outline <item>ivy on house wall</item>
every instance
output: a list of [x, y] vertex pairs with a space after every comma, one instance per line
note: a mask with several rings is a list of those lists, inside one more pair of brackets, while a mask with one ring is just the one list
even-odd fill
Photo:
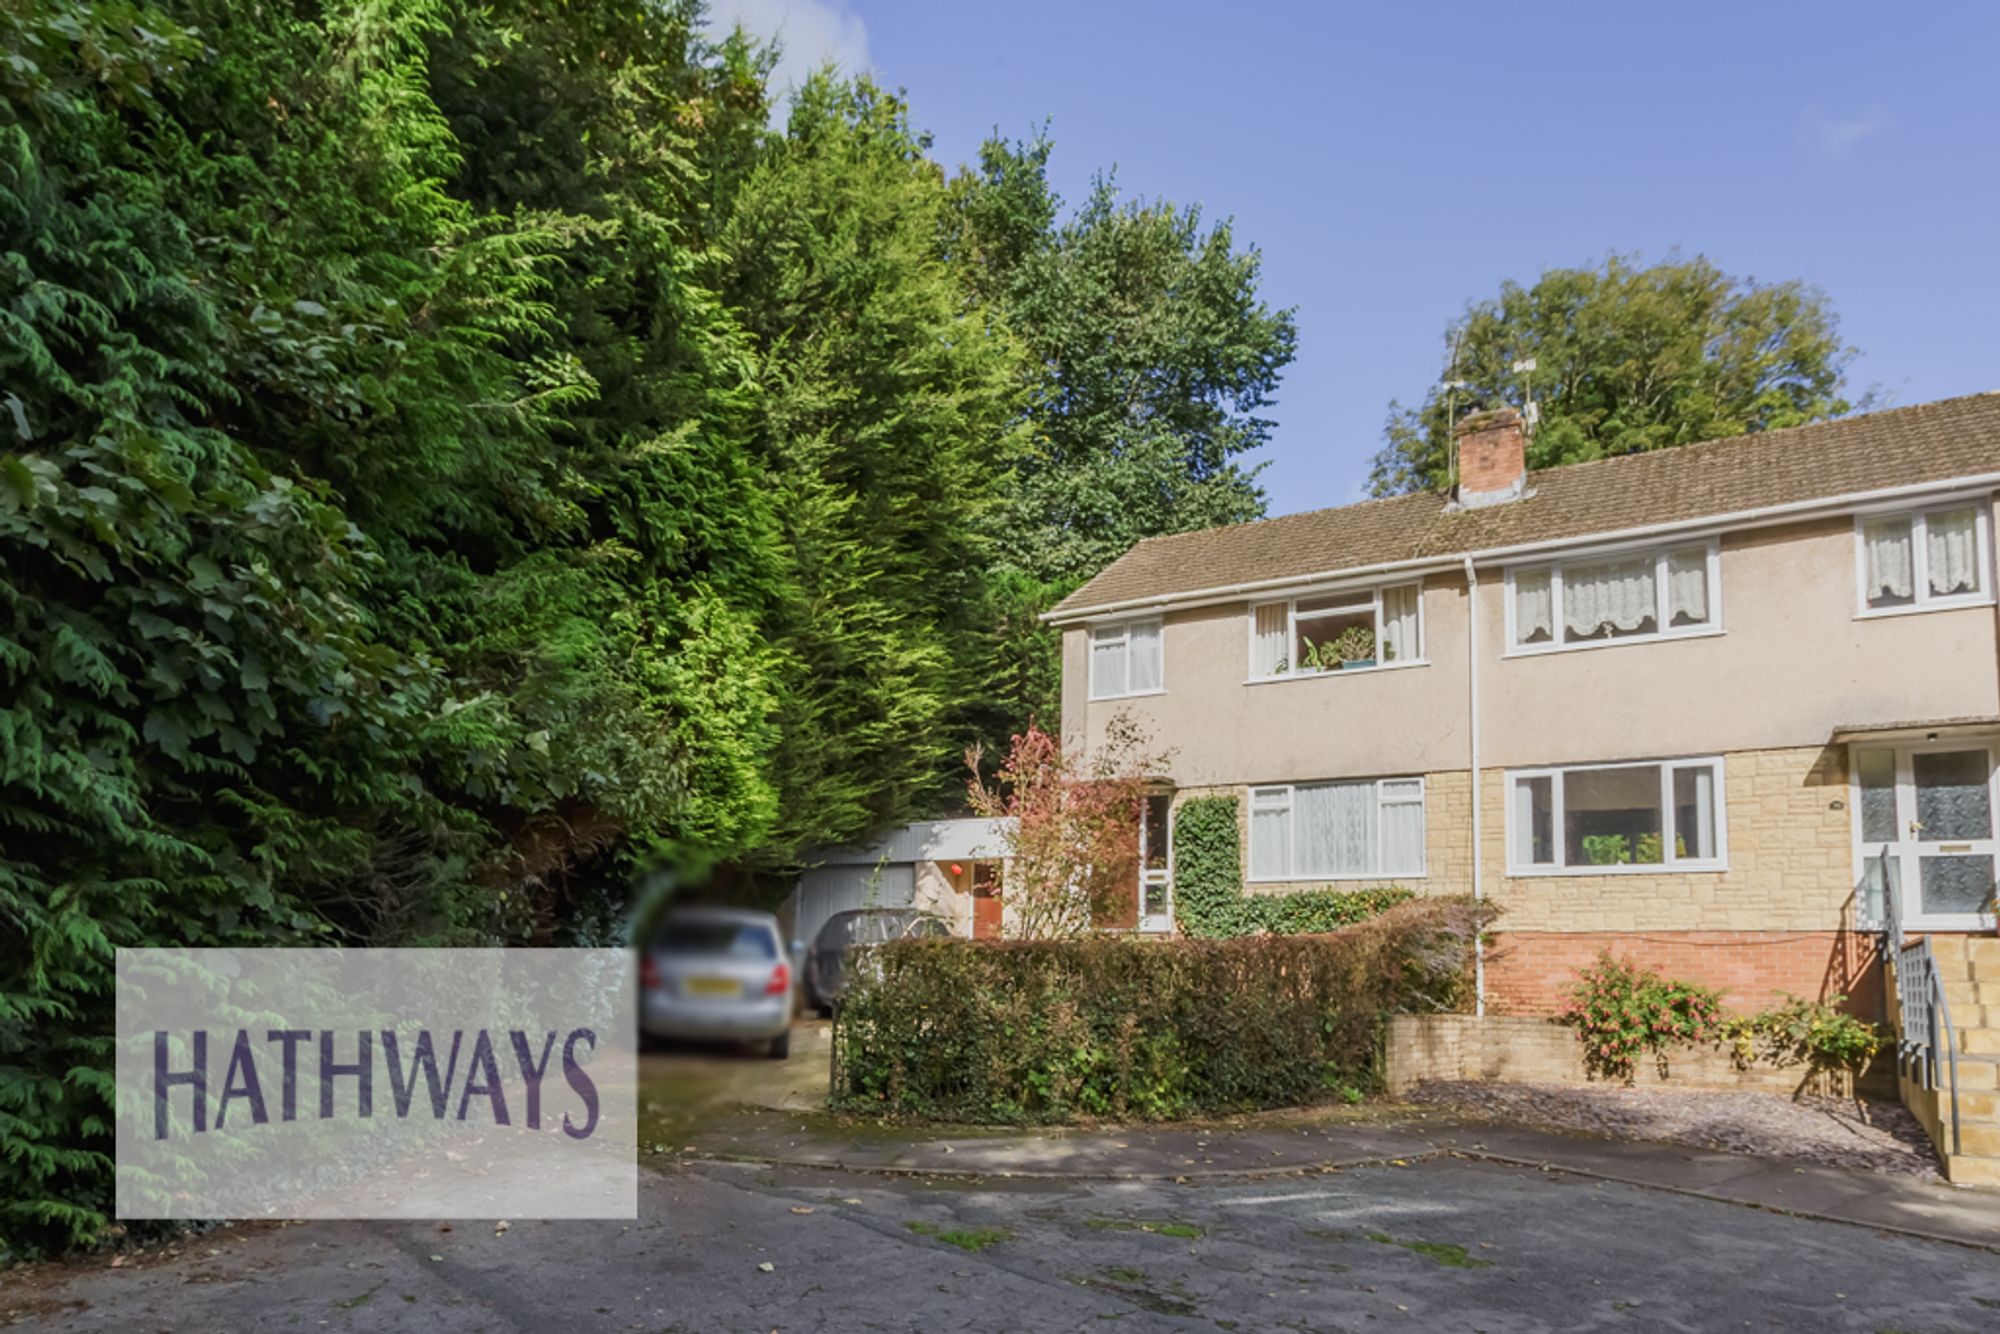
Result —
[[1221, 938], [1261, 933], [1294, 934], [1328, 931], [1365, 919], [1414, 896], [1410, 890], [1392, 885], [1353, 890], [1312, 890], [1273, 895], [1252, 895], [1244, 893], [1238, 798], [1215, 796], [1189, 799], [1176, 810], [1173, 834], [1175, 915], [1180, 932], [1194, 938]]

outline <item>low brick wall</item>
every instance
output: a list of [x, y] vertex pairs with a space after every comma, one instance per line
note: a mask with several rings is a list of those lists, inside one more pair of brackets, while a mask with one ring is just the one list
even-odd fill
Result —
[[[1512, 1015], [1402, 1015], [1391, 1018], [1386, 1043], [1385, 1080], [1389, 1094], [1400, 1096], [1426, 1080], [1461, 1080], [1576, 1085], [1590, 1083], [1575, 1030], [1546, 1018]], [[1812, 1079], [1803, 1068], [1737, 1067], [1727, 1048], [1681, 1046], [1670, 1048], [1664, 1077], [1651, 1059], [1641, 1059], [1635, 1081], [1640, 1086], [1761, 1090], [1789, 1094], [1804, 1091], [1846, 1094], [1845, 1081]], [[1882, 1059], [1860, 1079], [1861, 1091], [1894, 1096], [1893, 1072]]]
[[1873, 937], [1845, 931], [1713, 931], [1567, 932], [1510, 931], [1504, 917], [1487, 947], [1486, 980], [1489, 1010], [1508, 1015], [1549, 1015], [1558, 1012], [1579, 974], [1603, 952], [1672, 977], [1721, 990], [1726, 1008], [1735, 1013], [1752, 1013], [1779, 1003], [1787, 993], [1819, 1001], [1840, 993], [1850, 998], [1843, 1009], [1872, 1022], [1883, 1015], [1882, 973]]

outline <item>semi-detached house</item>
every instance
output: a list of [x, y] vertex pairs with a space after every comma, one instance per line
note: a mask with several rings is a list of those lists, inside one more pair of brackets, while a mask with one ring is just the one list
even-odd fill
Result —
[[2000, 480], [2000, 395], [1990, 394], [1527, 473], [1521, 417], [1504, 409], [1461, 424], [1458, 487], [1144, 541], [1049, 613], [1063, 633], [1063, 734], [1071, 746], [1095, 745], [1115, 714], [1128, 713], [1172, 759], [1147, 818], [1148, 867], [1136, 888], [1142, 929], [1172, 929], [1171, 814], [1195, 794], [1237, 799], [1247, 893], [1398, 883], [1424, 893], [1477, 893], [1505, 910], [1483, 962], [1482, 999], [1492, 1012], [1546, 1013], [1602, 947], [1726, 989], [1733, 1007], [1758, 1008], [1779, 994], [1847, 993], [1865, 1014], [1882, 1005], [1872, 926], [1893, 893], [1912, 932], [1992, 932], [2000, 707], [1994, 523]]

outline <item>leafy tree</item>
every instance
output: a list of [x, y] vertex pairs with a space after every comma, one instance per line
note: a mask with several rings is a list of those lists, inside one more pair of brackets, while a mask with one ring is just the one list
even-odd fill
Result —
[[[1540, 416], [1529, 450], [1530, 466], [1545, 467], [1796, 425], [1845, 414], [1844, 373], [1854, 353], [1839, 342], [1835, 316], [1822, 293], [1798, 281], [1769, 284], [1727, 276], [1704, 256], [1639, 267], [1637, 259], [1614, 255], [1597, 267], [1546, 270], [1531, 288], [1507, 281], [1497, 298], [1471, 305], [1444, 337], [1451, 354], [1444, 379], [1467, 386], [1453, 391], [1434, 385], [1415, 409], [1392, 402], [1384, 447], [1374, 458], [1370, 489], [1379, 496], [1450, 485], [1450, 416], [1504, 405], [1524, 406], [1530, 385]], [[1530, 374], [1511, 369], [1528, 358], [1537, 364]]]
[[814, 836], [852, 837], [912, 815], [966, 739], [955, 721], [961, 697], [977, 687], [966, 653], [1018, 426], [1019, 346], [975, 306], [940, 246], [949, 204], [942, 176], [909, 128], [903, 102], [864, 79], [846, 82], [821, 73], [798, 91], [785, 134], [744, 177], [720, 243], [731, 259], [724, 293], [753, 339], [764, 400], [755, 446], [787, 554], [785, 583], [764, 628], [781, 645], [776, 772], [783, 814], [770, 846], [779, 855]]
[[1010, 820], [1005, 896], [1010, 934], [1022, 939], [1056, 939], [1080, 936], [1103, 922], [1119, 920], [1134, 910], [1139, 874], [1140, 816], [1148, 782], [1163, 770], [1166, 757], [1151, 750], [1138, 726], [1121, 713], [1087, 755], [1066, 751], [1058, 737], [1035, 726], [1014, 737], [992, 785], [982, 774], [983, 756], [976, 747], [967, 753], [970, 804], [979, 815]]
[[985, 680], [972, 729], [994, 744], [1032, 719], [1053, 720], [1058, 708], [1058, 638], [1035, 620], [1039, 614], [1144, 537], [1254, 519], [1264, 513], [1264, 495], [1241, 457], [1267, 440], [1272, 423], [1264, 416], [1297, 343], [1293, 312], [1271, 309], [1258, 295], [1260, 259], [1255, 249], [1238, 249], [1230, 223], [1204, 227], [1199, 209], [1121, 197], [1110, 177], [1099, 177], [1083, 207], [1067, 219], [1046, 175], [1051, 142], [1040, 135], [1024, 143], [988, 140], [975, 167], [954, 179], [955, 225], [949, 245], [970, 286], [1025, 344], [1025, 448], [1014, 463], [1007, 504], [996, 529], [999, 576], [989, 584], [978, 633]]
[[959, 178], [961, 257], [1032, 352], [1029, 450], [1018, 462], [1002, 552], [1013, 565], [1041, 579], [1081, 582], [1141, 538], [1260, 517], [1264, 496], [1239, 458], [1266, 441], [1272, 423], [1262, 416], [1296, 347], [1293, 313], [1272, 310], [1258, 297], [1259, 254], [1237, 249], [1229, 222], [1204, 228], [1200, 210], [1156, 201], [1123, 201], [1110, 177], [1100, 177], [1076, 216], [1057, 222], [1060, 203], [1046, 181], [1047, 138], [1022, 144], [988, 141], [977, 170]]

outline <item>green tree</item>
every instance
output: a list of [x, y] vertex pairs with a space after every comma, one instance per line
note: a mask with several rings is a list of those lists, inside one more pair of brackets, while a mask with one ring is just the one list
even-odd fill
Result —
[[[1381, 496], [1450, 485], [1450, 416], [1506, 405], [1524, 407], [1530, 387], [1540, 416], [1529, 451], [1530, 466], [1545, 467], [1808, 423], [1848, 412], [1843, 375], [1854, 353], [1839, 341], [1835, 315], [1823, 294], [1799, 281], [1765, 284], [1726, 275], [1704, 256], [1641, 267], [1636, 257], [1612, 256], [1596, 267], [1546, 270], [1531, 288], [1507, 281], [1497, 298], [1473, 304], [1446, 332], [1446, 380], [1465, 387], [1433, 386], [1414, 409], [1392, 401], [1384, 446], [1374, 458], [1370, 489]], [[1536, 362], [1532, 373], [1512, 369], [1524, 359]]]
[[1265, 499], [1241, 456], [1267, 441], [1272, 422], [1264, 416], [1297, 343], [1292, 311], [1272, 311], [1258, 295], [1259, 254], [1237, 247], [1230, 222], [1204, 227], [1200, 210], [1157, 201], [1122, 200], [1112, 179], [1101, 175], [1078, 213], [1059, 222], [1060, 203], [1046, 180], [1049, 140], [986, 143], [977, 169], [958, 179], [961, 259], [1031, 352], [1028, 450], [1016, 464], [1010, 513], [1002, 531], [1002, 555], [1017, 568], [1046, 581], [1081, 582], [1142, 538], [1260, 517]]
[[922, 798], [936, 798], [953, 754], [965, 744], [961, 700], [980, 685], [967, 657], [1019, 423], [1020, 349], [972, 299], [942, 248], [949, 203], [942, 175], [909, 127], [903, 102], [864, 79], [843, 81], [823, 72], [798, 91], [785, 133], [743, 179], [720, 243], [731, 261], [724, 292], [754, 341], [764, 400], [755, 446], [787, 554], [785, 581], [764, 630], [781, 651], [776, 771], [782, 816], [768, 852], [781, 857], [812, 838], [852, 837], [915, 813]]
[[996, 530], [998, 566], [982, 606], [978, 639], [984, 669], [973, 728], [994, 755], [1031, 719], [1054, 722], [1060, 678], [1057, 639], [1035, 617], [1142, 538], [1259, 518], [1265, 498], [1243, 456], [1266, 441], [1273, 422], [1264, 416], [1297, 343], [1293, 312], [1271, 309], [1258, 294], [1260, 258], [1255, 248], [1238, 248], [1229, 222], [1204, 227], [1200, 211], [1159, 201], [1124, 200], [1109, 177], [1100, 177], [1081, 209], [1067, 218], [1046, 176], [1051, 142], [1039, 136], [1021, 144], [993, 138], [983, 145], [978, 165], [955, 177], [952, 255], [972, 289], [1027, 347], [1023, 408], [1027, 430]]

